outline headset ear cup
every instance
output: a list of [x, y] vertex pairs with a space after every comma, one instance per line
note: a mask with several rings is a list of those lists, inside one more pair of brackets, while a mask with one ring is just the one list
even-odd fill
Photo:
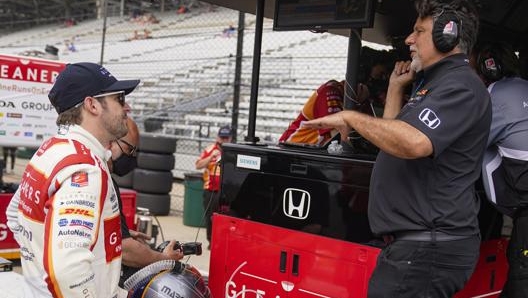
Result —
[[500, 80], [502, 77], [502, 71], [500, 62], [493, 53], [490, 48], [482, 51], [479, 55], [478, 63], [478, 67], [482, 76], [489, 82], [494, 82]]
[[460, 29], [460, 24], [457, 17], [451, 13], [442, 13], [434, 23], [433, 26], [432, 35], [433, 43], [439, 52], [446, 53], [452, 50], [458, 44], [460, 35], [459, 31]]

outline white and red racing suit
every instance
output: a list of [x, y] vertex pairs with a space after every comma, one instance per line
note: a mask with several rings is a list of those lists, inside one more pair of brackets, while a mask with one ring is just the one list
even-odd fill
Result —
[[96, 138], [79, 126], [75, 125], [69, 127], [67, 132], [56, 136], [44, 142], [28, 163], [17, 191], [14, 195], [7, 210], [8, 225], [20, 246], [22, 268], [26, 285], [24, 289], [25, 297], [108, 298], [117, 296], [121, 262], [121, 241], [120, 222], [118, 202], [106, 162], [111, 155]]

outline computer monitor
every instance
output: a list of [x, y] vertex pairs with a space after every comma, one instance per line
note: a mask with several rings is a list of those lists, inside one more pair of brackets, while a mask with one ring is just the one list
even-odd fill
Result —
[[340, 28], [365, 28], [372, 27], [374, 18], [375, 4], [374, 0], [276, 0], [275, 4], [274, 25], [273, 29], [278, 31], [299, 30], [312, 30], [316, 31]]

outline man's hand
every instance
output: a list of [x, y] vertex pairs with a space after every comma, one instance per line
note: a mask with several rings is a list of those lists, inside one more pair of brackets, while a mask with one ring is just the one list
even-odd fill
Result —
[[184, 255], [183, 256], [183, 252], [179, 249], [175, 249], [176, 240], [171, 240], [168, 245], [164, 248], [162, 253], [169, 259], [178, 260], [182, 259]]
[[389, 86], [391, 85], [399, 87], [404, 87], [412, 83], [414, 79], [415, 73], [411, 68], [411, 61], [399, 61], [395, 63], [393, 72], [391, 74], [389, 82]]
[[411, 61], [399, 61], [395, 63], [394, 71], [391, 74], [385, 102], [385, 106], [384, 111], [383, 118], [390, 119], [395, 119], [401, 110], [405, 96], [405, 88], [414, 81], [415, 73], [411, 68]]
[[147, 240], [148, 241], [152, 240], [151, 236], [144, 234], [144, 233], [132, 230], [129, 230], [131, 237], [135, 240], [144, 244], [148, 244]]
[[303, 122], [301, 126], [315, 129], [334, 128], [340, 133], [342, 140], [347, 140], [349, 134], [351, 129], [344, 120], [343, 116], [346, 111], [344, 111], [337, 113], [333, 114], [320, 118], [308, 121]]

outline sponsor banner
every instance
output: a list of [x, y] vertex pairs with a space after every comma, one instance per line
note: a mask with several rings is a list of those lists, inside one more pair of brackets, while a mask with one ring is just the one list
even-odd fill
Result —
[[39, 147], [42, 141], [56, 134], [57, 128], [55, 123], [57, 114], [48, 99], [47, 95], [60, 71], [65, 67], [65, 63], [37, 58], [6, 55], [0, 54], [0, 122], [2, 126], [0, 130], [0, 145], [11, 146]]

